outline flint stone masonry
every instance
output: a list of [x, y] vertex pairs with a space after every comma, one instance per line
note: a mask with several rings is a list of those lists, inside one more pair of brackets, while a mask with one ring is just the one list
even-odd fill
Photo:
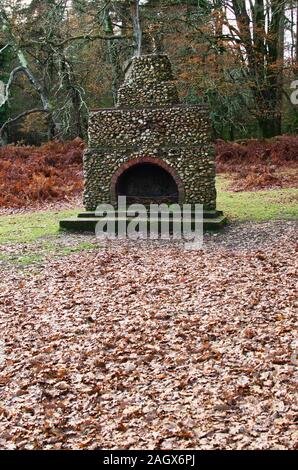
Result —
[[149, 55], [138, 58], [134, 58], [130, 63], [126, 71], [125, 83], [118, 89], [118, 100], [117, 107], [141, 108], [146, 107], [171, 106], [179, 103], [179, 99], [177, 90], [172, 73], [171, 64], [167, 56], [161, 55]]
[[123, 173], [136, 164], [148, 163], [156, 165], [168, 172], [176, 183], [179, 195], [179, 203], [193, 203], [204, 204], [205, 210], [216, 209], [215, 170], [215, 157], [214, 146], [211, 140], [210, 122], [208, 108], [202, 105], [192, 106], [178, 105], [178, 96], [171, 69], [171, 64], [165, 55], [148, 55], [132, 59], [127, 69], [125, 82], [119, 90], [117, 107], [113, 109], [105, 109], [91, 113], [89, 125], [89, 146], [84, 155], [84, 176], [85, 180], [84, 203], [87, 210], [95, 210], [98, 204], [105, 202], [116, 203], [117, 193], [117, 180]]

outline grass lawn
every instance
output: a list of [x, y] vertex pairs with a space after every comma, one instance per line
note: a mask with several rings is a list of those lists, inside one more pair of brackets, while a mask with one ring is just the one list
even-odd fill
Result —
[[40, 211], [22, 214], [4, 216], [0, 216], [0, 244], [9, 242], [10, 243], [28, 243], [33, 242], [41, 237], [57, 235], [59, 231], [59, 220], [62, 218], [72, 217], [77, 213], [79, 209], [70, 209], [72, 210], [58, 211]]
[[0, 217], [0, 261], [14, 264], [20, 266], [24, 266], [42, 263], [47, 256], [62, 257], [74, 252], [92, 249], [97, 245], [82, 239], [82, 237], [75, 237], [70, 240], [66, 238], [62, 232], [59, 232], [59, 219], [68, 217], [75, 216], [80, 209], [76, 209], [61, 211], [41, 211], [17, 215], [5, 216]]
[[227, 191], [230, 181], [229, 177], [221, 176], [217, 178], [217, 189], [218, 193], [217, 204], [218, 208], [224, 211], [230, 221], [254, 221], [258, 222], [274, 220], [298, 220], [298, 189], [291, 188], [251, 192], [233, 192]]
[[[44, 260], [46, 256], [65, 256], [75, 251], [89, 250], [95, 247], [94, 243], [89, 242], [81, 237], [73, 237], [70, 242], [65, 235], [59, 231], [59, 219], [75, 216], [80, 209], [77, 209], [58, 211], [41, 211], [16, 215], [0, 216], [0, 263], [8, 261], [21, 266], [32, 264], [38, 264]], [[218, 208], [224, 211], [228, 218], [232, 222], [254, 221], [258, 222], [282, 219], [287, 220], [298, 219], [298, 189], [287, 189], [252, 192], [231, 192], [227, 190], [230, 182], [229, 177], [219, 176], [217, 181], [218, 199]], [[9, 246], [10, 250], [4, 249]]]

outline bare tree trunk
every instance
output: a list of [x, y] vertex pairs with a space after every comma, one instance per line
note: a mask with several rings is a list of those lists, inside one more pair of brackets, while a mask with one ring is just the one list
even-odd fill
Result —
[[[23, 51], [19, 48], [18, 43], [12, 32], [5, 10], [1, 7], [0, 12], [0, 20], [2, 20], [2, 32], [7, 33], [10, 39], [10, 46], [14, 51], [19, 61], [20, 65], [11, 71], [8, 81], [5, 87], [5, 92], [0, 103], [0, 108], [9, 102], [10, 89], [16, 77], [20, 74], [25, 75], [39, 96], [43, 106], [42, 112], [45, 112], [49, 114], [49, 130], [50, 128], [49, 134], [53, 137], [55, 134], [56, 128], [50, 102], [43, 88], [30, 69]], [[2, 127], [0, 133], [0, 145], [3, 144], [3, 139], [4, 131], [10, 122], [16, 121], [27, 114], [31, 114], [36, 110], [29, 110], [29, 111], [22, 113], [15, 118], [6, 122]]]
[[84, 138], [86, 137], [87, 121], [87, 106], [83, 99], [82, 95], [82, 91], [76, 82], [74, 72], [72, 66], [68, 61], [65, 56], [62, 56], [61, 62], [62, 74], [62, 86], [64, 81], [65, 89], [69, 92], [72, 108], [70, 112], [71, 116], [71, 121], [70, 137], [78, 137]]
[[[119, 48], [117, 42], [112, 40], [108, 40], [108, 46], [109, 58], [112, 68], [112, 89], [113, 101], [115, 105], [117, 101], [117, 92], [119, 87], [121, 83], [122, 75], [122, 70], [120, 62], [119, 53]], [[109, 7], [104, 8], [104, 25], [105, 33], [111, 36], [114, 36], [113, 26], [110, 15]]]
[[33, 108], [35, 109], [28, 110], [21, 113], [17, 116], [13, 118], [9, 118], [2, 126], [0, 129], [0, 146], [2, 146], [6, 144], [5, 139], [5, 133], [7, 129], [11, 124], [16, 122], [29, 115], [35, 113], [49, 113], [50, 115], [50, 111], [43, 109]]
[[140, 7], [140, 0], [135, 0], [135, 12], [133, 16], [134, 33], [135, 37], [136, 46], [135, 55], [136, 57], [140, 57], [141, 53], [142, 45], [142, 30], [141, 26]]
[[297, 2], [296, 15], [296, 41], [295, 45], [296, 51], [296, 64], [298, 64], [298, 4]]
[[[56, 131], [56, 124], [53, 117], [52, 111], [49, 100], [41, 86], [32, 73], [25, 65], [23, 65], [16, 68], [11, 72], [7, 83], [5, 87], [5, 92], [0, 103], [0, 108], [9, 102], [10, 90], [13, 83], [16, 77], [20, 74], [22, 74], [26, 76], [33, 87], [36, 90], [40, 97], [43, 107], [42, 109], [35, 109], [26, 111], [20, 114], [14, 118], [8, 119], [3, 125], [0, 130], [0, 145], [4, 145], [4, 132], [10, 124], [19, 120], [29, 114], [40, 112], [44, 112], [49, 114], [49, 122], [48, 133], [50, 138], [54, 138]], [[26, 64], [25, 60], [22, 60], [22, 64]]]

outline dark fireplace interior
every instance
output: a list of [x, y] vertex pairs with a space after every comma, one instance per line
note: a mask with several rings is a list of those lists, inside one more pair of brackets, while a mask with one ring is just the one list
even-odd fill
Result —
[[141, 164], [137, 164], [123, 172], [119, 178], [116, 186], [117, 196], [127, 196], [127, 204], [138, 203], [146, 204], [155, 203], [177, 203], [179, 199], [178, 188], [176, 183], [171, 174], [161, 167], [157, 165], [149, 163], [143, 163]]

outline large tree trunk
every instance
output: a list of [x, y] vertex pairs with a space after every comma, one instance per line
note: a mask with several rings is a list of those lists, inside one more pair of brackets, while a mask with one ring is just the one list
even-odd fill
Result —
[[82, 97], [82, 91], [79, 89], [72, 66], [68, 61], [64, 54], [61, 59], [61, 69], [64, 83], [65, 91], [68, 92], [70, 97], [72, 108], [70, 111], [71, 119], [71, 124], [68, 129], [69, 137], [77, 137], [86, 138], [86, 132], [87, 126], [86, 111], [87, 107]]
[[298, 6], [297, 4], [296, 15], [296, 40], [295, 44], [296, 50], [296, 64], [298, 64]]
[[266, 84], [263, 90], [258, 90], [256, 94], [256, 99], [258, 110], [258, 122], [263, 138], [270, 138], [281, 134], [282, 120], [281, 108], [282, 98], [282, 90], [280, 86], [278, 73], [273, 77], [271, 77], [270, 84]]
[[[239, 32], [239, 37], [246, 53], [244, 57], [244, 62], [247, 62], [247, 70], [249, 79], [251, 83], [251, 88], [256, 101], [257, 109], [257, 117], [261, 132], [265, 138], [281, 134], [282, 114], [284, 45], [284, 5], [278, 0], [271, 0], [270, 7], [271, 15], [268, 19], [268, 6], [264, 0], [256, 0], [250, 3], [252, 11], [252, 22], [249, 15], [247, 7], [248, 3], [244, 0], [233, 0], [233, 7]], [[266, 29], [266, 21], [269, 22], [268, 33]]]
[[[283, 87], [284, 48], [285, 30], [285, 5], [278, 0], [272, 0], [272, 16], [269, 31], [267, 66], [267, 74], [268, 78], [266, 94], [267, 94], [268, 112], [268, 123], [264, 128], [267, 135], [269, 131], [269, 137], [282, 134], [282, 109]], [[270, 126], [272, 130], [270, 131]]]
[[263, 118], [259, 117], [258, 122], [262, 135], [263, 139], [268, 139], [281, 134], [281, 116], [270, 116], [268, 112]]
[[[108, 40], [108, 47], [109, 59], [112, 69], [112, 89], [113, 101], [115, 105], [117, 101], [117, 92], [122, 80], [122, 70], [119, 55], [119, 47], [117, 42], [112, 40]], [[114, 35], [113, 26], [111, 19], [109, 7], [107, 6], [104, 10], [104, 29], [106, 34], [112, 36]]]
[[7, 83], [5, 87], [5, 92], [1, 100], [0, 104], [0, 108], [5, 106], [8, 103], [10, 94], [11, 87], [16, 77], [20, 74], [25, 75], [33, 87], [39, 95], [44, 108], [37, 110], [36, 109], [25, 111], [14, 118], [8, 119], [3, 125], [0, 130], [0, 146], [3, 146], [5, 143], [5, 139], [4, 137], [8, 127], [12, 122], [15, 122], [27, 115], [37, 112], [44, 112], [49, 115], [48, 128], [48, 135], [51, 139], [55, 137], [57, 128], [52, 111], [49, 99], [46, 94], [42, 87], [38, 81], [27, 66], [27, 63], [22, 53], [20, 51], [18, 55], [20, 60], [23, 65], [15, 68], [11, 73]]

